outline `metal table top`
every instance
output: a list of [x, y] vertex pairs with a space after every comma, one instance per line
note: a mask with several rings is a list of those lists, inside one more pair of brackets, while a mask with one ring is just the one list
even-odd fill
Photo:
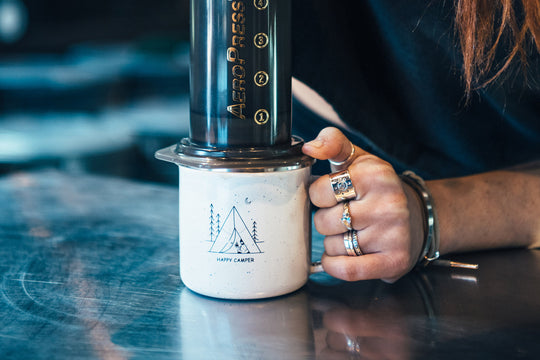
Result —
[[[402, 359], [435, 358], [537, 359], [540, 348], [540, 250], [493, 251], [456, 256], [456, 260], [480, 263], [479, 271], [432, 268], [424, 272], [415, 271], [393, 284], [376, 281], [345, 283], [323, 274], [314, 276], [302, 290], [288, 296], [260, 301], [223, 301], [197, 295], [183, 287], [178, 272], [177, 188], [104, 177], [77, 176], [51, 171], [12, 174], [0, 178], [0, 292], [0, 359]], [[314, 259], [322, 253], [322, 237], [315, 235]]]

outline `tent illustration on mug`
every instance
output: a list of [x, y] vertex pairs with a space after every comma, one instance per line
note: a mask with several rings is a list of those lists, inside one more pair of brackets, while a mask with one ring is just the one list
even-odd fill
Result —
[[210, 207], [210, 240], [213, 244], [208, 252], [226, 254], [252, 254], [263, 253], [257, 244], [263, 242], [257, 239], [257, 225], [254, 220], [251, 232], [244, 221], [236, 207], [232, 207], [221, 227], [220, 222], [221, 217], [219, 213], [214, 216], [214, 208], [212, 204]]

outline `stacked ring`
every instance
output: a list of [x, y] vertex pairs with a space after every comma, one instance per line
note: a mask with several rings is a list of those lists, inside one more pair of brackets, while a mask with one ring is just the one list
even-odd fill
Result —
[[342, 202], [347, 200], [356, 199], [356, 192], [353, 186], [348, 170], [344, 170], [339, 172], [335, 173], [329, 175], [332, 188], [335, 197], [338, 202]]
[[353, 230], [351, 230], [345, 233], [344, 234], [344, 243], [347, 253], [348, 256], [359, 256], [363, 255], [363, 251], [361, 249], [359, 245], [357, 236], [357, 232]]
[[360, 256], [363, 255], [363, 252], [360, 247], [358, 241], [358, 235], [357, 231], [352, 231], [352, 239], [353, 247], [356, 256]]

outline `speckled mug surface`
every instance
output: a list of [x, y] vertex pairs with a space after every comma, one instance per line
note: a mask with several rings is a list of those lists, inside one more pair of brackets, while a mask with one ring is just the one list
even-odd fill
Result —
[[290, 293], [302, 287], [308, 279], [311, 263], [310, 258], [311, 218], [308, 191], [310, 167], [286, 171], [238, 173], [201, 170], [180, 166], [179, 190], [180, 274], [183, 282], [189, 289], [207, 296], [229, 299], [252, 299], [272, 297]]

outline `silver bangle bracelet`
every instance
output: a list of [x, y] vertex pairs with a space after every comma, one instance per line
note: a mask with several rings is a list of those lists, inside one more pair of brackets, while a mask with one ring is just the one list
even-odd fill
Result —
[[423, 179], [411, 171], [404, 171], [400, 177], [403, 181], [413, 188], [415, 192], [419, 195], [423, 205], [424, 219], [424, 242], [422, 251], [417, 261], [417, 265], [427, 266], [432, 262], [438, 259], [440, 255], [439, 250], [439, 227], [438, 220], [432, 196]]

